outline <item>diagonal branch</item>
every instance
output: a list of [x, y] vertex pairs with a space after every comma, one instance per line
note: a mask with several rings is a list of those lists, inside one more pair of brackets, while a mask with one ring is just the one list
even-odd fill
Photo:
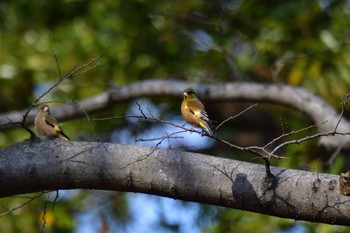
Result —
[[[26, 126], [26, 122], [29, 114], [31, 112], [32, 108], [36, 106], [43, 97], [49, 93], [58, 86], [64, 81], [81, 75], [86, 73], [93, 69], [100, 64], [97, 62], [102, 58], [106, 50], [100, 54], [100, 55], [95, 58], [94, 58], [87, 63], [82, 65], [75, 65], [69, 70], [68, 70], [64, 76], [62, 76], [61, 69], [56, 54], [53, 54], [56, 62], [58, 71], [59, 73], [59, 77], [58, 81], [45, 91], [35, 100], [33, 102], [23, 113], [21, 119], [16, 121], [10, 118], [5, 118], [9, 121], [8, 122], [3, 124], [0, 124], [0, 128], [3, 127], [16, 126], [20, 126], [26, 130], [30, 135], [31, 138], [36, 138], [35, 134], [31, 129]], [[33, 114], [30, 119], [30, 123], [33, 123], [34, 118]]]

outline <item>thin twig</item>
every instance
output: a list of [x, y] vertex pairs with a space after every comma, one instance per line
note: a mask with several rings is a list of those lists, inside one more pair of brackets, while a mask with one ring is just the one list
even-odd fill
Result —
[[42, 222], [41, 232], [43, 232], [45, 228], [47, 222], [46, 221], [46, 217], [47, 205], [48, 201], [46, 200], [45, 199], [43, 209], [43, 213], [41, 219], [43, 223]]
[[54, 211], [54, 208], [59, 197], [59, 190], [54, 191], [56, 192], [55, 198], [54, 199], [52, 203], [52, 211]]
[[259, 104], [256, 103], [256, 104], [250, 106], [244, 110], [234, 116], [231, 116], [220, 123], [215, 129], [216, 130], [217, 130], [224, 124], [228, 121], [232, 119], [234, 119], [243, 114], [254, 107], [255, 107]]
[[0, 217], [4, 216], [17, 210], [27, 205], [31, 202], [35, 200], [37, 198], [45, 194], [50, 191], [44, 191], [46, 192], [42, 192], [32, 197], [29, 197], [29, 200], [9, 210], [0, 214]]
[[56, 65], [57, 65], [57, 69], [59, 74], [59, 79], [62, 80], [62, 75], [60, 65], [58, 61], [58, 57], [57, 56], [52, 49], [52, 53], [55, 59]]
[[350, 97], [349, 93], [348, 93], [345, 98], [346, 99], [342, 99], [341, 103], [342, 105], [342, 109], [340, 114], [339, 117], [338, 121], [334, 130], [334, 132], [336, 132], [340, 123], [346, 108], [346, 104], [348, 103]]
[[327, 160], [326, 165], [326, 166], [330, 166], [333, 162], [334, 160], [337, 156], [343, 147], [345, 145], [339, 145], [336, 149], [332, 154], [330, 158]]
[[99, 141], [99, 137], [98, 139], [94, 126], [94, 124], [92, 124], [91, 119], [88, 113], [87, 112], [78, 101], [74, 100], [71, 102], [74, 103], [78, 104], [79, 107], [84, 114], [91, 128], [93, 134], [96, 141]]
[[79, 66], [80, 65], [75, 65], [70, 69], [66, 72], [66, 74], [62, 76], [61, 69], [58, 60], [57, 56], [53, 51], [53, 55], [57, 66], [59, 77], [58, 81], [45, 91], [36, 99], [32, 102], [32, 103], [27, 109], [25, 113], [23, 114], [22, 119], [20, 122], [11, 122], [7, 124], [16, 125], [20, 126], [26, 130], [31, 136], [31, 138], [36, 138], [35, 134], [31, 129], [26, 126], [26, 121], [29, 114], [32, 109], [39, 104], [41, 99], [62, 83], [64, 80], [73, 78], [88, 72], [93, 69], [100, 64], [97, 62], [101, 59], [106, 52], [108, 48], [107, 48], [98, 56], [94, 58], [87, 63]]
[[152, 118], [155, 118], [153, 115], [151, 110], [150, 109], [148, 101], [147, 102], [146, 98], [144, 98], [144, 101], [146, 105], [146, 108], [149, 114]]
[[[322, 133], [318, 133], [304, 137], [299, 139], [287, 141], [280, 144], [274, 148], [271, 152], [273, 154], [277, 152], [277, 150], [278, 150], [288, 145], [295, 144], [299, 144], [308, 140], [315, 139], [315, 138], [331, 136], [339, 135], [346, 136], [344, 135], [349, 135], [350, 133], [343, 133], [337, 132], [338, 127], [340, 123], [346, 108], [346, 105], [350, 99], [350, 94], [348, 93], [345, 98], [346, 99], [342, 99], [342, 110], [336, 125], [333, 131], [331, 132]], [[322, 123], [314, 125], [298, 130], [287, 133], [282, 135], [268, 143], [265, 147], [271, 145], [283, 137], [289, 136], [291, 133], [295, 134], [309, 129], [314, 128], [326, 123], [327, 121], [322, 122]]]
[[266, 144], [264, 147], [265, 148], [269, 147], [274, 144], [279, 140], [286, 137], [303, 132], [304, 131], [306, 131], [320, 126], [321, 125], [325, 124], [328, 121], [325, 121], [319, 124], [312, 125], [298, 130], [291, 131], [287, 133], [284, 133], [284, 132], [279, 136], [275, 138]]
[[[344, 133], [337, 132], [338, 125], [339, 125], [344, 112], [346, 103], [350, 100], [350, 94], [347, 94], [346, 99], [342, 101], [343, 108], [336, 126], [332, 132], [322, 133], [317, 133], [304, 137], [297, 139], [286, 141], [278, 145], [272, 149], [267, 149], [276, 143], [280, 140], [284, 138], [304, 132], [311, 129], [319, 127], [321, 125], [326, 123], [327, 121], [296, 130], [291, 131], [286, 133], [282, 124], [282, 134], [276, 138], [275, 138], [262, 147], [258, 146], [252, 146], [244, 147], [236, 145], [216, 136], [211, 136], [201, 131], [196, 130], [192, 128], [186, 128], [185, 125], [179, 125], [172, 122], [165, 121], [154, 117], [151, 113], [149, 108], [147, 108], [148, 112], [150, 113], [151, 117], [146, 116], [142, 109], [140, 104], [136, 103], [140, 112], [141, 116], [116, 116], [104, 118], [94, 119], [92, 120], [104, 120], [120, 118], [134, 118], [142, 120], [139, 126], [138, 133], [141, 129], [143, 122], [147, 120], [147, 121], [174, 126], [174, 127], [182, 129], [180, 132], [184, 132], [187, 131], [197, 133], [203, 136], [209, 137], [234, 149], [239, 150], [244, 152], [248, 152], [256, 155], [265, 162], [266, 172], [267, 176], [272, 176], [270, 169], [270, 164], [271, 158], [284, 159], [285, 157], [277, 155], [276, 152], [282, 148], [289, 145], [294, 144], [299, 144], [303, 142], [317, 138], [338, 135], [350, 135], [350, 132]], [[154, 151], [165, 139], [169, 140], [172, 138], [179, 138], [173, 136], [176, 132], [172, 134], [166, 134], [166, 136], [147, 139], [139, 139], [135, 138], [135, 142], [140, 141], [158, 141], [156, 145], [152, 151], [146, 155], [139, 158], [136, 162], [141, 161], [151, 155]], [[219, 124], [218, 128], [228, 121], [237, 117], [247, 111], [256, 106], [255, 104], [236, 115], [228, 118]]]

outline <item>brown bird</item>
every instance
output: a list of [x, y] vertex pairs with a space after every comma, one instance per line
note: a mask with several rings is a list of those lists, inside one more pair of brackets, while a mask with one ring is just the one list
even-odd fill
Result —
[[192, 126], [199, 127], [201, 128], [211, 136], [215, 136], [211, 128], [210, 124], [211, 122], [206, 111], [204, 106], [201, 102], [197, 97], [193, 88], [188, 88], [184, 90], [183, 94], [184, 98], [181, 107], [181, 112], [183, 117], [186, 121], [188, 123], [192, 125]]
[[36, 114], [34, 125], [35, 123], [35, 129], [36, 131], [42, 139], [47, 139], [51, 140], [59, 137], [67, 141], [69, 140], [68, 136], [64, 133], [57, 120], [52, 116], [51, 115], [49, 110], [49, 106], [45, 104], [44, 104], [39, 107], [39, 110], [37, 116]]

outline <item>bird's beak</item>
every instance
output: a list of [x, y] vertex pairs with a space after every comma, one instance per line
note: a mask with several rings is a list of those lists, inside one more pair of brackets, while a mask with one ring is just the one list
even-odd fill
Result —
[[188, 93], [186, 92], [184, 92], [183, 95], [184, 97], [188, 97]]

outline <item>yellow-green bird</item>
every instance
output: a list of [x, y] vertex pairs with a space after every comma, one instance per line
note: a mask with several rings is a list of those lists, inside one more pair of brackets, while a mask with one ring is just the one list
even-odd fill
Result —
[[186, 121], [188, 123], [192, 125], [192, 126], [199, 127], [201, 128], [211, 136], [215, 136], [211, 128], [210, 123], [211, 122], [206, 111], [204, 106], [201, 101], [197, 98], [195, 91], [191, 88], [188, 88], [184, 90], [183, 95], [183, 101], [181, 107], [181, 112], [183, 117]]
[[47, 139], [51, 140], [59, 137], [67, 141], [69, 140], [68, 136], [64, 133], [57, 120], [52, 116], [51, 115], [49, 110], [49, 106], [45, 104], [44, 104], [39, 107], [39, 110], [35, 118], [35, 123], [34, 121], [36, 131], [42, 139]]

